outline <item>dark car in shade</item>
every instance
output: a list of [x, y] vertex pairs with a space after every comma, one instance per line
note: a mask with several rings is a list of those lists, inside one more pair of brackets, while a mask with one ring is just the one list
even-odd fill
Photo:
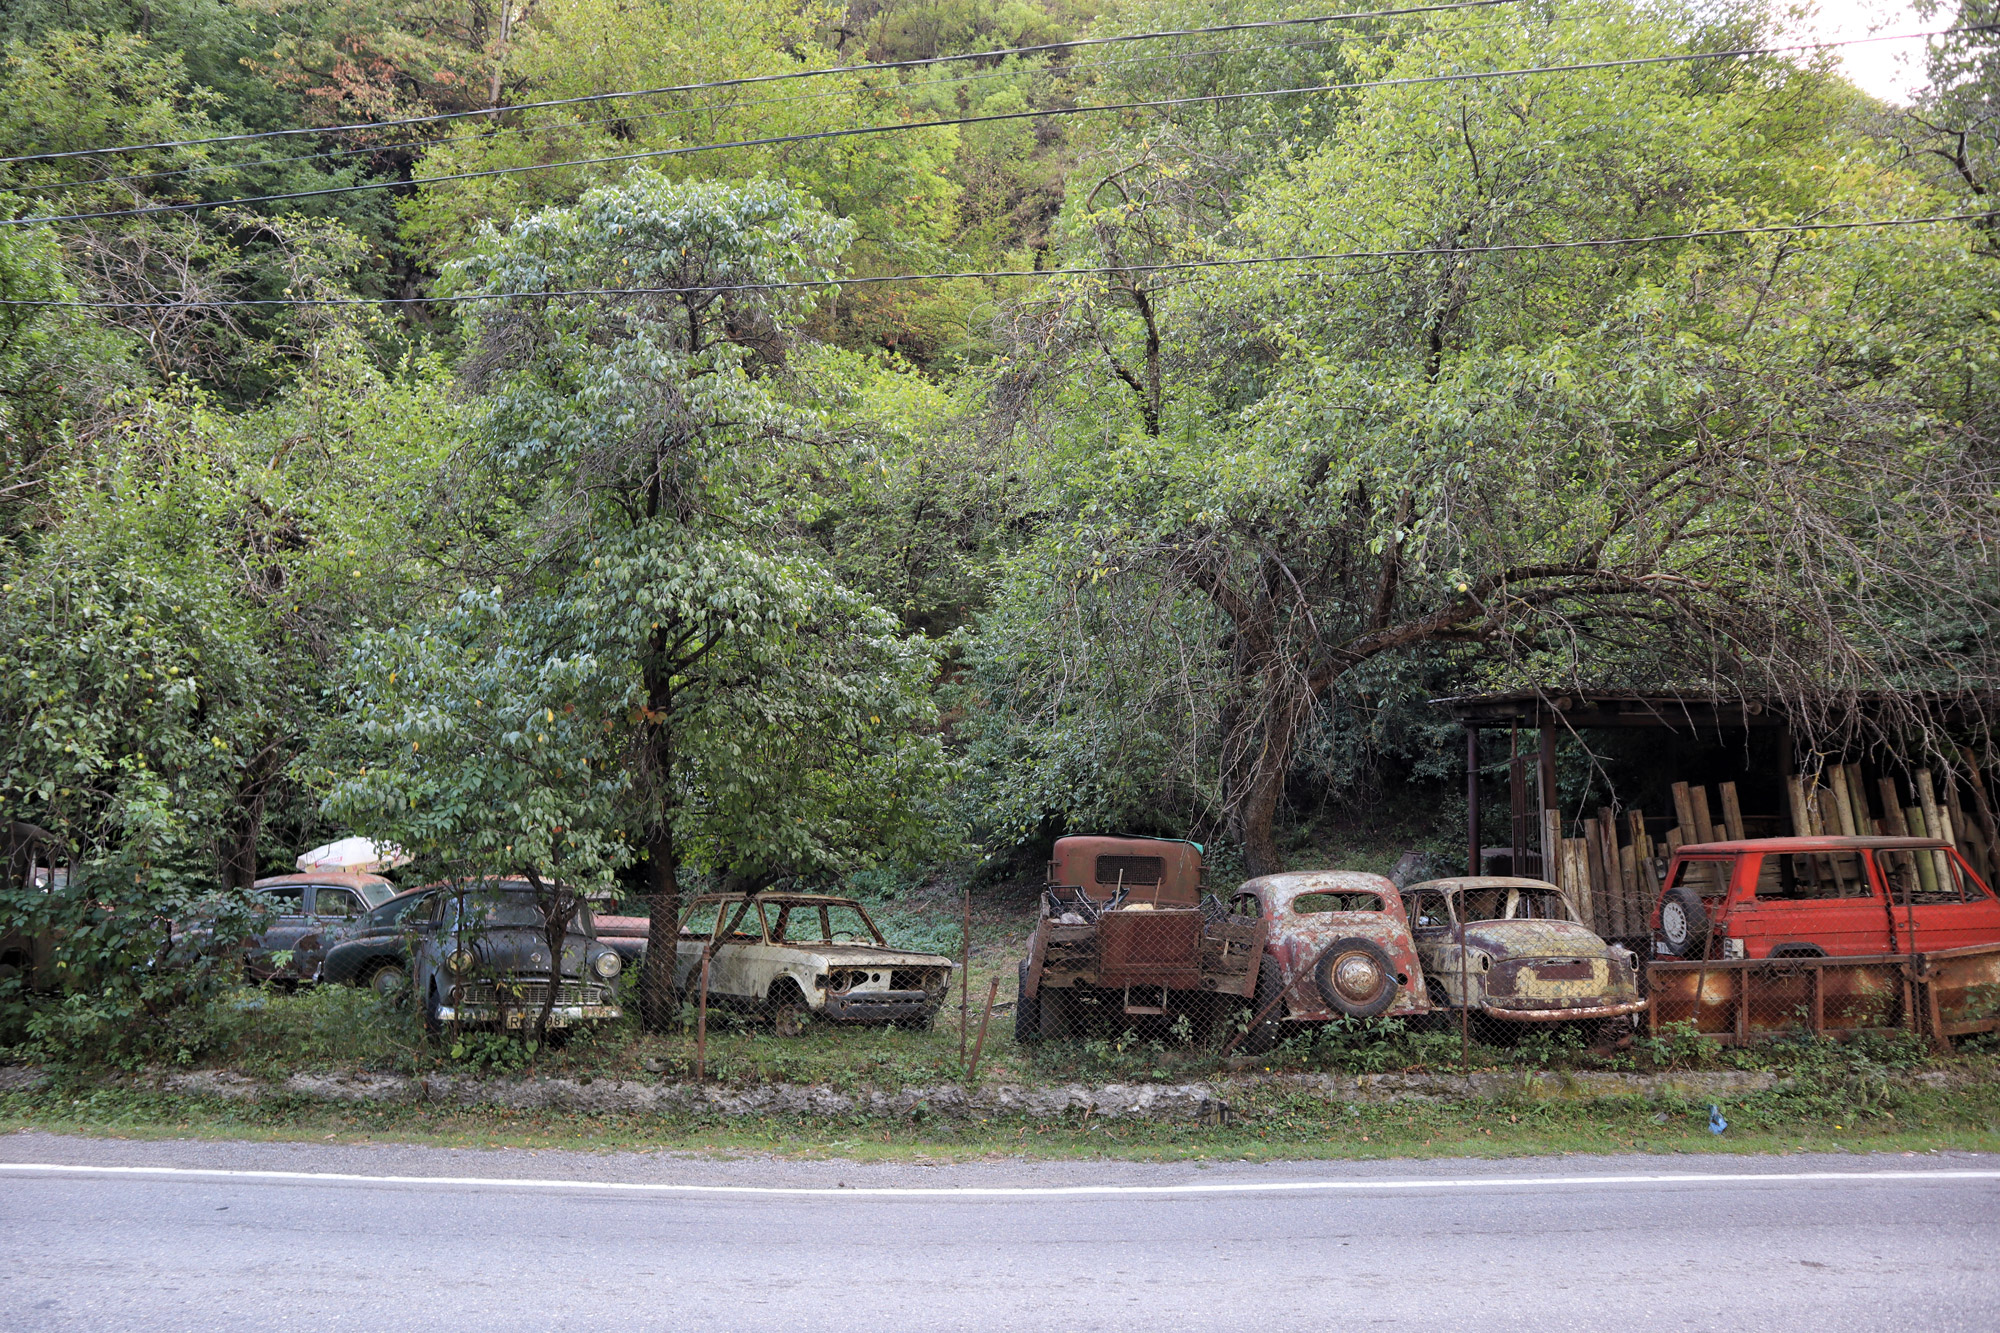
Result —
[[308, 981], [319, 975], [323, 955], [329, 943], [344, 936], [364, 915], [399, 893], [398, 885], [380, 875], [342, 872], [310, 872], [257, 879], [250, 892], [260, 909], [259, 933], [249, 942], [245, 968], [251, 980], [290, 983]]
[[410, 944], [413, 925], [440, 887], [429, 885], [399, 893], [358, 919], [338, 942], [327, 947], [319, 969], [321, 982], [365, 986], [386, 997], [407, 992], [411, 971]]
[[520, 880], [497, 880], [474, 884], [446, 884], [433, 894], [420, 912], [409, 914], [412, 993], [419, 998], [426, 1027], [435, 1032], [450, 1024], [515, 1029], [537, 1027], [546, 1008], [550, 1029], [619, 1018], [614, 986], [625, 965], [618, 952], [597, 939], [589, 904], [580, 902], [559, 949], [553, 957], [541, 904], [532, 885]]

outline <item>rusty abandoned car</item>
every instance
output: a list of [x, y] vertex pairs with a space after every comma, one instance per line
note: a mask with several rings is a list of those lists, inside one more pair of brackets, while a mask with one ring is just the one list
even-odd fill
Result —
[[1594, 1023], [1605, 1037], [1629, 1025], [1647, 1003], [1639, 996], [1637, 959], [1628, 949], [1607, 943], [1580, 922], [1574, 907], [1557, 886], [1531, 878], [1484, 876], [1433, 880], [1406, 887], [1403, 899], [1434, 1006], [1468, 1009], [1511, 1024]]
[[1268, 1050], [1297, 1031], [1344, 1018], [1412, 1017], [1428, 1011], [1429, 1003], [1415, 945], [1395, 885], [1382, 876], [1362, 872], [1312, 871], [1268, 875], [1243, 883], [1232, 902], [1232, 911], [1255, 918], [1264, 928], [1265, 951], [1260, 962], [1252, 1025], [1243, 1040], [1243, 1049], [1253, 1054]]
[[517, 879], [448, 886], [430, 896], [418, 913], [404, 919], [412, 924], [411, 983], [422, 999], [425, 1027], [435, 1033], [450, 1024], [508, 1029], [537, 1027], [545, 1015], [550, 1029], [619, 1018], [621, 1010], [614, 1000], [614, 984], [624, 968], [618, 953], [596, 939], [588, 903], [578, 902], [560, 947], [552, 957], [545, 907], [531, 885]]
[[780, 1035], [794, 1035], [811, 1019], [929, 1029], [948, 992], [954, 966], [948, 957], [892, 948], [861, 904], [854, 899], [821, 894], [768, 891], [756, 894], [713, 894], [697, 897], [682, 916], [677, 941], [677, 985], [686, 993], [695, 993], [706, 957], [710, 1000], [731, 1008], [760, 1011], [768, 1015]]
[[261, 931], [246, 951], [246, 971], [251, 980], [292, 984], [315, 979], [327, 947], [369, 911], [385, 903], [400, 891], [394, 883], [374, 873], [311, 872], [259, 878], [250, 892], [264, 910]]
[[1258, 917], [1235, 914], [1212, 896], [1204, 896], [1200, 846], [1179, 840], [1076, 836], [1055, 842], [1027, 955], [1017, 968], [1016, 1039], [1024, 1043], [1109, 1029], [1131, 1019], [1155, 1019], [1170, 1025], [1184, 1017], [1195, 1031], [1208, 1032], [1251, 998], [1257, 983], [1264, 928]]

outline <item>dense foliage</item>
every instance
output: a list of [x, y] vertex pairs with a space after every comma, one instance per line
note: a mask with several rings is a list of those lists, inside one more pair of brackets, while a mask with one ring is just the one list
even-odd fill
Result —
[[[241, 0], [12, 4], [0, 19], [0, 298], [0, 326], [0, 788], [10, 929], [60, 925], [29, 868], [65, 865], [75, 892], [143, 933], [199, 895], [282, 869], [305, 843], [353, 831], [401, 841], [426, 873], [520, 873], [623, 888], [669, 921], [689, 876], [815, 880], [1027, 845], [1067, 827], [1218, 835], [1253, 870], [1281, 863], [1280, 828], [1302, 807], [1450, 775], [1427, 699], [1458, 688], [1567, 682], [1781, 692], [1833, 728], [1861, 690], [1992, 685], [2000, 345], [1992, 223], [1995, 41], [1984, 0], [1931, 53], [1933, 88], [1912, 108], [1883, 107], [1844, 83], [1829, 52], [1682, 60], [1777, 38], [1778, 7], [1550, 0], [1332, 23], [1280, 0], [797, 4], [704, 0], [272, 4]], [[1280, 19], [1285, 25], [1112, 45], [1050, 46], [1073, 38]], [[1203, 98], [1112, 113], [1019, 118], [1018, 111]]]

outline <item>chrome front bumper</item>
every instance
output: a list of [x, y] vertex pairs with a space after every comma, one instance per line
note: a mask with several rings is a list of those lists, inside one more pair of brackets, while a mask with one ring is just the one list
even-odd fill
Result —
[[[549, 1027], [567, 1026], [574, 1022], [618, 1019], [623, 1012], [618, 1006], [609, 1004], [590, 1005], [556, 1005], [549, 1014]], [[456, 1022], [470, 1024], [501, 1024], [502, 1006], [480, 1003], [460, 1003], [440, 1007], [437, 1014], [441, 1022]], [[509, 1006], [504, 1009], [506, 1028], [533, 1027], [539, 1020], [540, 1006]]]

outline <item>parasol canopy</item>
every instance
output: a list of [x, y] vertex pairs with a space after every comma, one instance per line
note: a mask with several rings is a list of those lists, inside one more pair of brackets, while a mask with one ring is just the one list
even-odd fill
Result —
[[295, 862], [300, 872], [339, 872], [362, 873], [377, 872], [409, 863], [410, 857], [393, 844], [379, 844], [368, 838], [351, 836], [301, 854]]

